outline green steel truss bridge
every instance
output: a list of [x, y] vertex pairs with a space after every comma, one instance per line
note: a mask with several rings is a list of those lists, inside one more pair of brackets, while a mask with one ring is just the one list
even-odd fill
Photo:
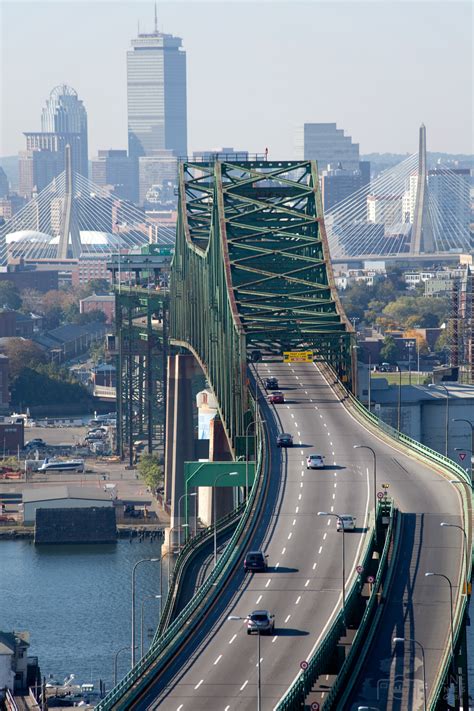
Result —
[[247, 359], [253, 349], [278, 354], [286, 350], [312, 349], [317, 358], [331, 364], [348, 387], [352, 385], [353, 330], [344, 313], [335, 288], [324, 226], [316, 166], [314, 162], [262, 162], [183, 163], [180, 167], [179, 182], [180, 206], [174, 259], [171, 275], [170, 337], [173, 343], [191, 351], [199, 361], [215, 392], [230, 444], [234, 448], [236, 435], [243, 434], [244, 415], [248, 408], [247, 385]]
[[[251, 361], [255, 351], [263, 354], [262, 373], [277, 376], [288, 398], [283, 406], [270, 406], [260, 386], [258, 400], [265, 426], [256, 427], [256, 477], [244, 503], [215, 526], [221, 531], [234, 520], [236, 528], [209, 575], [176, 617], [171, 615], [174, 596], [169, 594], [160, 627], [148, 651], [97, 707], [98, 711], [140, 709], [217, 711], [255, 708], [255, 695], [262, 694], [261, 710], [296, 711], [305, 703], [325, 711], [364, 708], [447, 710], [446, 699], [453, 697], [452, 709], [467, 708], [466, 620], [472, 563], [472, 491], [469, 476], [457, 464], [392, 429], [363, 407], [353, 395], [354, 335], [335, 292], [321, 206], [316, 166], [311, 162], [185, 162], [180, 166], [179, 209], [176, 244], [170, 275], [169, 344], [181, 353], [169, 360], [168, 391], [184, 412], [191, 392], [185, 366], [191, 352], [202, 368], [215, 395], [228, 446], [225, 459], [234, 470], [256, 409]], [[255, 609], [271, 609], [276, 616], [273, 638], [253, 639], [245, 635], [245, 616]], [[177, 559], [172, 581], [178, 585], [187, 560], [214, 538], [213, 525], [188, 540]], [[243, 554], [261, 548], [269, 555], [269, 569], [258, 576], [242, 576]], [[341, 585], [341, 544], [347, 535], [337, 532], [335, 519], [347, 512], [356, 515], [358, 529], [347, 536]], [[174, 410], [174, 462], [190, 437], [179, 408]], [[315, 447], [326, 455], [325, 471], [305, 471], [306, 447]], [[312, 349], [316, 363], [282, 363], [281, 351]], [[132, 331], [143, 302], [132, 293], [122, 305]], [[171, 529], [180, 529], [182, 490], [174, 479]], [[282, 453], [274, 444], [277, 432], [293, 432], [296, 446]], [[239, 475], [222, 461], [216, 462], [223, 478]], [[447, 580], [454, 588], [451, 608]], [[225, 480], [218, 486], [244, 487]], [[256, 680], [262, 659], [261, 683]], [[175, 377], [183, 361], [182, 377]], [[174, 371], [174, 390], [169, 386]]]

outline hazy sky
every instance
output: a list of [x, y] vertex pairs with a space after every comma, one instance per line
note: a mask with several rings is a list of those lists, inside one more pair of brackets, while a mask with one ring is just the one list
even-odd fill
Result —
[[[159, 29], [182, 37], [187, 54], [188, 86], [188, 151], [226, 146], [261, 152], [268, 145], [270, 158], [293, 158], [295, 126], [304, 122], [335, 122], [360, 143], [361, 152], [412, 152], [416, 150], [418, 126], [423, 121], [427, 125], [429, 151], [472, 152], [472, 2], [450, 0], [445, 2], [404, 0], [279, 2], [174, 1], [158, 3]], [[95, 155], [98, 148], [126, 148], [126, 52], [140, 22], [141, 32], [153, 29], [153, 2], [104, 0], [100, 2], [61, 0], [56, 2], [1, 0], [1, 134], [0, 155], [11, 155], [24, 148], [23, 130], [39, 130], [41, 110], [52, 87], [64, 82], [76, 88], [88, 111], [90, 155]]]

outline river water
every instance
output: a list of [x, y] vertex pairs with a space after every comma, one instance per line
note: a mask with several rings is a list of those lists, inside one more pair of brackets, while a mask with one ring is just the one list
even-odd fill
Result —
[[[160, 538], [153, 541], [121, 540], [116, 545], [60, 546], [36, 546], [28, 541], [0, 541], [0, 631], [25, 630], [30, 633], [30, 655], [38, 656], [42, 674], [47, 677], [50, 673], [61, 682], [70, 673], [75, 674], [77, 683], [92, 682], [98, 687], [98, 679], [104, 680], [108, 690], [113, 684], [114, 655], [120, 648], [131, 645], [131, 577], [133, 564], [143, 558], [160, 556]], [[140, 645], [140, 616], [141, 604], [145, 597], [159, 594], [159, 563], [144, 563], [137, 568], [136, 603], [136, 643]], [[144, 603], [145, 639], [148, 630], [157, 626], [160, 600], [152, 599]], [[128, 650], [121, 653], [118, 658], [119, 680], [130, 666], [130, 655]]]
[[[71, 673], [75, 674], [77, 683], [92, 682], [98, 687], [98, 679], [105, 681], [107, 690], [113, 685], [114, 655], [118, 650], [131, 644], [131, 577], [133, 565], [140, 559], [160, 556], [160, 539], [140, 543], [134, 538], [132, 543], [122, 539], [115, 545], [77, 546], [51, 546], [37, 547], [28, 541], [0, 541], [0, 627], [1, 631], [26, 630], [30, 633], [30, 654], [39, 657], [42, 674], [47, 677], [50, 673], [60, 681]], [[136, 601], [136, 642], [140, 645], [140, 613], [142, 601], [148, 596], [159, 594], [160, 563], [143, 563], [137, 570]], [[145, 640], [147, 631], [156, 628], [159, 614], [159, 600], [148, 600], [144, 604]], [[470, 690], [472, 696], [474, 684], [474, 624], [468, 628]], [[119, 654], [119, 679], [128, 671], [130, 660], [129, 651]], [[164, 567], [164, 586], [167, 571]]]

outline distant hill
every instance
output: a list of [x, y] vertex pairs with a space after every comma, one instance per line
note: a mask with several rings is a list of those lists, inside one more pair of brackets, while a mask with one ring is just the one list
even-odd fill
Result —
[[5, 172], [11, 185], [12, 192], [18, 190], [18, 156], [9, 156], [5, 157], [0, 157], [0, 165]]
[[[360, 160], [371, 161], [371, 172], [377, 174], [386, 169], [396, 165], [408, 157], [409, 154], [377, 153], [373, 153], [360, 156]], [[459, 168], [465, 168], [474, 169], [474, 156], [469, 154], [454, 154], [434, 152], [428, 152], [427, 156], [429, 168], [435, 168], [439, 161], [441, 165], [448, 162], [452, 165], [453, 161], [457, 163]]]

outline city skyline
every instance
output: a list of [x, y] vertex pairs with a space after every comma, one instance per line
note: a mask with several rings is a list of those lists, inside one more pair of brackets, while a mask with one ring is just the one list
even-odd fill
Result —
[[[261, 152], [268, 146], [270, 158], [295, 155], [295, 129], [304, 122], [335, 122], [360, 144], [361, 152], [412, 152], [416, 146], [416, 129], [423, 120], [430, 130], [430, 150], [457, 153], [471, 153], [470, 3], [411, 3], [382, 1], [375, 3], [273, 3], [252, 3], [159, 3], [158, 8], [158, 29], [182, 38], [188, 59], [188, 151], [211, 149], [223, 144]], [[1, 155], [13, 155], [23, 148], [23, 130], [39, 130], [39, 115], [45, 99], [54, 85], [65, 82], [74, 87], [83, 100], [89, 115], [89, 157], [101, 149], [127, 147], [126, 55], [140, 19], [140, 32], [153, 30], [153, 3], [107, 2], [19, 3], [3, 2], [3, 105]], [[19, 84], [28, 64], [28, 98]], [[416, 62], [413, 53], [413, 37], [417, 34]], [[74, 33], [57, 31], [74, 25]], [[24, 24], [25, 7], [30, 21]], [[374, 33], [377, 22], [382, 31]]]

